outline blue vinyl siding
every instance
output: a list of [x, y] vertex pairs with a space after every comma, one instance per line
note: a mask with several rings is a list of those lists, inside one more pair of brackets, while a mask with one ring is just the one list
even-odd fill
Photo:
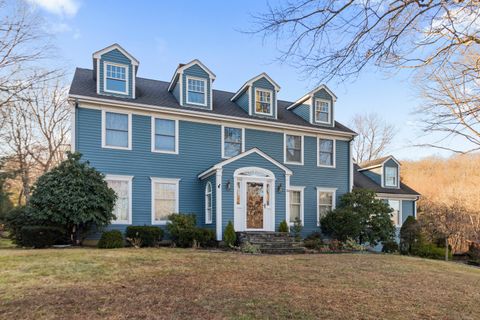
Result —
[[293, 109], [292, 111], [299, 116], [305, 120], [305, 121], [310, 122], [310, 115], [311, 111], [310, 110], [310, 106], [307, 104], [301, 104]]
[[[277, 110], [276, 109], [277, 105], [275, 88], [273, 84], [268, 81], [265, 77], [263, 77], [253, 82], [252, 87], [252, 95], [251, 99], [252, 107], [252, 115], [256, 115], [260, 117], [275, 118], [276, 118], [277, 114]], [[271, 90], [272, 92], [272, 107], [273, 109], [272, 116], [267, 115], [263, 114], [256, 114], [255, 101], [256, 97], [255, 96], [255, 90], [256, 88], [260, 89], [264, 89]]]
[[379, 168], [374, 168], [369, 170], [365, 170], [361, 172], [363, 174], [370, 178], [372, 180], [379, 185], [383, 184], [382, 183], [382, 171], [381, 167], [377, 167]]
[[[98, 82], [99, 80], [99, 86], [100, 94], [108, 95], [112, 96], [125, 97], [133, 98], [133, 80], [132, 80], [135, 75], [132, 63], [130, 59], [123, 54], [117, 49], [114, 49], [102, 55], [100, 60], [99, 77]], [[108, 92], [105, 92], [104, 75], [106, 71], [104, 67], [105, 62], [110, 62], [115, 63], [122, 64], [127, 66], [128, 82], [127, 84], [128, 88], [128, 94], [120, 94]]]
[[415, 209], [415, 201], [411, 200], [402, 200], [402, 225], [408, 217], [409, 216], [416, 216]]
[[180, 85], [178, 81], [177, 82], [174, 87], [173, 90], [173, 94], [177, 101], [180, 102]]
[[249, 105], [248, 101], [249, 97], [249, 90], [247, 89], [237, 98], [236, 103], [247, 113], [249, 113]]
[[314, 118], [316, 117], [312, 116], [312, 121], [316, 124], [326, 126], [333, 126], [334, 118], [334, 110], [333, 97], [324, 89], [322, 89], [314, 93], [313, 97], [314, 99], [312, 109], [315, 107], [315, 99], [317, 98], [321, 99], [328, 100], [330, 101], [331, 109], [331, 114], [330, 118], [331, 120], [329, 124], [320, 123], [316, 123]]
[[[183, 83], [183, 105], [186, 106], [201, 108], [206, 109], [211, 109], [210, 102], [210, 91], [211, 82], [208, 73], [198, 65], [195, 64], [190, 67], [184, 70], [182, 78]], [[206, 99], [207, 105], [203, 106], [192, 104], [187, 103], [187, 91], [188, 87], [187, 80], [187, 76], [190, 76], [205, 79], [206, 81], [205, 86], [206, 84]]]

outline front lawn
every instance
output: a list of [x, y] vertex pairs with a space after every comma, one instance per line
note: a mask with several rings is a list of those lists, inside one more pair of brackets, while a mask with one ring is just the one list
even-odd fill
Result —
[[376, 319], [380, 318], [407, 319], [415, 318], [474, 319], [480, 314], [480, 269], [451, 263], [399, 256], [360, 254], [273, 256], [256, 256], [231, 253], [178, 249], [120, 249], [104, 250], [83, 248], [58, 250], [51, 249], [41, 250], [0, 249], [0, 319], [82, 319], [225, 318], [245, 319], [256, 318], [299, 318], [306, 319], [329, 318], [346, 319], [359, 318]]

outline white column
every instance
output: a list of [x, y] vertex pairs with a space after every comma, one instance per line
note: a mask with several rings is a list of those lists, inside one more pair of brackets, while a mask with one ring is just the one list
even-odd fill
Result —
[[216, 232], [217, 240], [221, 242], [223, 234], [222, 225], [222, 188], [223, 190], [222, 181], [222, 169], [217, 169], [216, 174], [216, 184], [215, 182], [216, 188]]

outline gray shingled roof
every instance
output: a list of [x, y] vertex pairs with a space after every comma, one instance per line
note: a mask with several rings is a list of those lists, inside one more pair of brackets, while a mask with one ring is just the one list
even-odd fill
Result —
[[[218, 90], [213, 90], [213, 110], [203, 110], [199, 108], [181, 107], [171, 92], [168, 92], [169, 82], [148, 79], [136, 77], [136, 96], [135, 103], [179, 109], [184, 109], [212, 114], [212, 116], [218, 115], [231, 116], [241, 118], [254, 118], [247, 113], [240, 107], [230, 100], [235, 93]], [[69, 94], [105, 99], [116, 101], [131, 102], [132, 99], [101, 95], [96, 94], [96, 84], [93, 75], [93, 70], [89, 69], [77, 68], [71, 85]], [[293, 102], [278, 100], [278, 119], [261, 118], [263, 120], [281, 124], [282, 123], [307, 127], [319, 129], [319, 126], [310, 124], [310, 123], [294, 113], [286, 109]], [[326, 129], [351, 134], [355, 134], [355, 132], [335, 120], [335, 127], [323, 127]]]
[[366, 189], [374, 191], [376, 193], [385, 193], [401, 195], [414, 195], [418, 196], [420, 194], [408, 186], [403, 183], [400, 183], [400, 188], [398, 189], [388, 188], [384, 188], [380, 185], [361, 172], [358, 171], [358, 169], [361, 169], [359, 165], [355, 164], [354, 167], [354, 188]]

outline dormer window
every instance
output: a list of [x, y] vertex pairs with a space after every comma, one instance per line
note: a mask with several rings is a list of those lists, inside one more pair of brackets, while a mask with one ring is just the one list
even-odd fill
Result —
[[398, 180], [397, 177], [397, 168], [393, 167], [385, 167], [385, 186], [388, 187], [397, 187]]
[[325, 123], [330, 123], [331, 111], [331, 106], [330, 101], [327, 100], [317, 99], [315, 101], [315, 120], [316, 122]]
[[255, 112], [258, 114], [272, 115], [272, 92], [269, 90], [256, 89], [255, 92]]
[[206, 80], [204, 79], [187, 77], [187, 82], [188, 86], [187, 91], [187, 102], [188, 104], [192, 104], [206, 106]]
[[127, 66], [118, 64], [109, 63], [105, 63], [105, 91], [107, 92], [124, 94], [128, 94], [127, 83], [128, 82], [127, 75]]

